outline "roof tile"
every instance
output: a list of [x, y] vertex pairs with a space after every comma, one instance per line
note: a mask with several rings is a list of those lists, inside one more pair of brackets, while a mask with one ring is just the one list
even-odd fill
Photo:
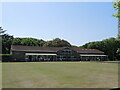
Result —
[[[15, 45], [11, 45], [11, 50], [14, 51], [28, 51], [26, 50], [33, 51], [55, 51], [55, 52], [61, 49], [66, 48], [64, 47], [45, 47], [33, 46], [29, 46]], [[78, 48], [74, 48], [70, 47], [71, 49], [76, 51], [80, 53], [80, 52], [85, 53], [105, 53], [101, 51], [96, 49], [92, 49]]]

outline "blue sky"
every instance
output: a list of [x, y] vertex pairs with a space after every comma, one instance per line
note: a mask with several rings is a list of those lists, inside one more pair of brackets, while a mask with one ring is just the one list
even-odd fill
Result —
[[112, 37], [116, 37], [117, 33], [117, 18], [112, 17], [112, 14], [116, 12], [115, 11], [112, 6], [114, 4], [111, 2], [44, 2], [15, 2], [5, 2], [7, 3], [2, 3], [2, 24], [0, 21], [1, 26], [5, 29], [6, 29], [8, 34], [13, 35], [15, 36], [13, 37], [30, 37], [47, 40], [51, 40], [58, 37], [59, 38], [64, 39], [68, 41], [73, 45], [77, 45], [79, 46], [84, 44], [88, 42], [101, 40]]

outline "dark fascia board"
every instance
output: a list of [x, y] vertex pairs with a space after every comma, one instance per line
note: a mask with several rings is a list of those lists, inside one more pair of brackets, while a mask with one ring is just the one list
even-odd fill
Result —
[[93, 54], [104, 54], [104, 52], [79, 52], [77, 53], [88, 54], [86, 53]]
[[11, 50], [14, 51], [18, 51], [31, 52], [56, 52], [58, 51], [53, 51], [41, 50]]

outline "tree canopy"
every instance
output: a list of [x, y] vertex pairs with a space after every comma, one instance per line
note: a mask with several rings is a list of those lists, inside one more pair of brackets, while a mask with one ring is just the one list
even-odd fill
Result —
[[2, 34], [2, 53], [7, 54], [11, 53], [10, 52], [11, 45], [14, 38], [14, 37], [8, 34], [4, 34], [3, 36]]
[[70, 47], [71, 45], [68, 41], [59, 39], [60, 38], [56, 38], [52, 40], [47, 42], [42, 46], [47, 47], [63, 47], [67, 46]]
[[120, 0], [116, 0], [113, 5], [113, 7], [116, 11], [117, 9], [117, 13], [112, 16], [119, 18], [118, 19], [118, 37], [120, 40]]
[[13, 36], [10, 35], [5, 33], [6, 31], [7, 30], [3, 30], [1, 26], [0, 29], [0, 44], [3, 44], [1, 45], [0, 46], [2, 46], [2, 53], [6, 54], [10, 53], [10, 50], [13, 39]]
[[32, 46], [41, 46], [42, 47], [45, 43], [45, 41], [41, 39], [40, 40], [35, 38], [14, 38], [13, 42], [11, 43], [14, 45], [19, 45]]
[[1, 26], [0, 29], [0, 35], [4, 34], [6, 31], [7, 30], [3, 30]]
[[12, 44], [15, 45], [21, 45], [30, 46], [34, 46], [47, 47], [58, 47], [71, 46], [71, 44], [65, 40], [60, 40], [62, 39], [56, 38], [54, 39], [49, 41], [45, 41], [41, 39], [40, 40], [35, 38], [14, 38]]
[[91, 42], [87, 43], [81, 47], [93, 49], [97, 49], [102, 51], [106, 53], [104, 54], [107, 54], [111, 60], [114, 60], [116, 58], [114, 57], [119, 58], [119, 55], [118, 57], [116, 51], [117, 51], [119, 47], [120, 49], [120, 39], [112, 38], [108, 38], [110, 39], [107, 39], [100, 41]]

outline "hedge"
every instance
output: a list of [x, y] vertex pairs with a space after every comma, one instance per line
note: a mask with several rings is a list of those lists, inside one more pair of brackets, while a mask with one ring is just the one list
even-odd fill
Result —
[[8, 62], [12, 61], [12, 55], [10, 54], [0, 54], [0, 63], [1, 61], [4, 62]]

